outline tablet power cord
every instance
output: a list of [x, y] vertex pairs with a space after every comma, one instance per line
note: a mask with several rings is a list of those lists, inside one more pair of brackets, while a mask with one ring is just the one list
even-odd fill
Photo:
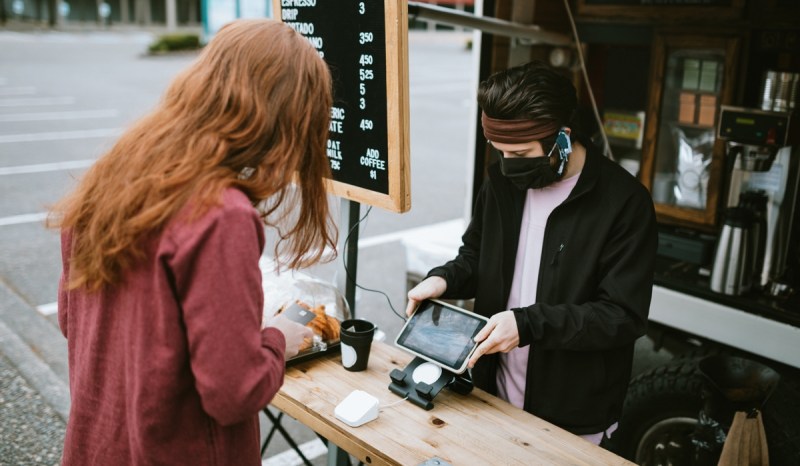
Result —
[[397, 401], [382, 405], [378, 408], [381, 410], [392, 407], [401, 403], [407, 400], [408, 400], [409, 396], [407, 394], [405, 397]]
[[[351, 276], [350, 271], [348, 270], [346, 261], [343, 261], [345, 271], [347, 279], [353, 282], [357, 288], [369, 292], [378, 293], [384, 296], [390, 308], [395, 315], [404, 321], [406, 320], [393, 306], [389, 296], [381, 290], [371, 289], [358, 284], [355, 277]], [[350, 237], [355, 230], [367, 217], [371, 213], [372, 207], [370, 205], [365, 213], [349, 231], [345, 239], [342, 254], [345, 258]]]

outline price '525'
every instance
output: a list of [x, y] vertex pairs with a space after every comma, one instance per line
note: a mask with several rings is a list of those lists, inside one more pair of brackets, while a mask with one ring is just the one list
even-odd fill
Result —
[[374, 79], [374, 75], [373, 70], [369, 69], [359, 69], [359, 76], [361, 81], [370, 80]]

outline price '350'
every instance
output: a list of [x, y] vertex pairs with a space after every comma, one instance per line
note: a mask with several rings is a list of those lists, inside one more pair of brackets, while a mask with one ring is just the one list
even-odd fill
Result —
[[373, 42], [373, 33], [369, 32], [360, 32], [359, 35], [359, 44], [364, 44]]

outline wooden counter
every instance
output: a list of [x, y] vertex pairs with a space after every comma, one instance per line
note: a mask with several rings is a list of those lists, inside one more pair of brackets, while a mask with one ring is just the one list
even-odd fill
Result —
[[434, 409], [427, 411], [406, 401], [381, 409], [378, 419], [356, 428], [350, 427], [335, 418], [333, 413], [336, 405], [355, 389], [363, 390], [377, 397], [383, 406], [402, 399], [388, 390], [390, 371], [395, 368], [403, 368], [412, 358], [409, 354], [385, 343], [373, 342], [367, 371], [350, 372], [343, 369], [338, 353], [302, 363], [287, 369], [285, 382], [272, 404], [367, 464], [417, 465], [436, 456], [453, 465], [501, 464], [506, 465], [560, 464], [579, 465], [631, 465], [628, 461], [544, 421], [478, 389], [463, 397], [445, 388], [434, 400]]

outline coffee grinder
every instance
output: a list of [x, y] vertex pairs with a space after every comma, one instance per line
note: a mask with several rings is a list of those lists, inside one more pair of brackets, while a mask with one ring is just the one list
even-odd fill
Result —
[[791, 286], [787, 281], [787, 259], [798, 254], [796, 242], [790, 239], [797, 236], [796, 214], [798, 187], [800, 183], [800, 151], [797, 144], [789, 145], [791, 113], [729, 106], [721, 106], [718, 137], [726, 141], [728, 184], [725, 206], [750, 209], [753, 216], [761, 219], [761, 232], [755, 235], [753, 270], [753, 288], [758, 288], [774, 295], [779, 295]]

